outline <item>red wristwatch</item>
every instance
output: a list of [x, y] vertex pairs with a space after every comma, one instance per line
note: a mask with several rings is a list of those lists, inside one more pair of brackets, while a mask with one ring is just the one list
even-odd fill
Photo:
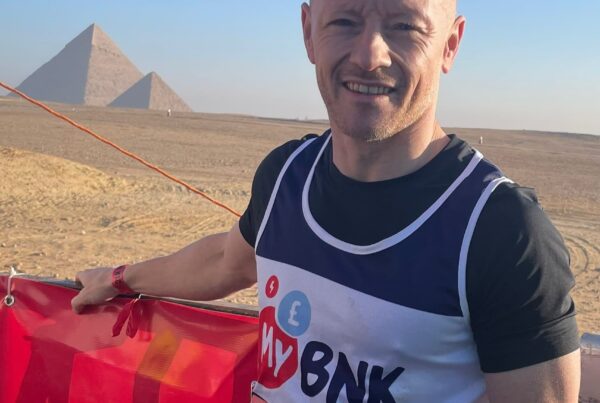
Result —
[[113, 270], [112, 275], [112, 286], [120, 292], [124, 294], [136, 294], [136, 292], [129, 287], [124, 280], [124, 273], [128, 266], [126, 265], [121, 265]]

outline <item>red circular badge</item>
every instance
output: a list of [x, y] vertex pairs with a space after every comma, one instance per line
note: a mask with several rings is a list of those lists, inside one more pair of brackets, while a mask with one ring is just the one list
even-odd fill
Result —
[[278, 278], [274, 275], [268, 279], [268, 280], [266, 284], [265, 293], [268, 298], [272, 298], [277, 294], [279, 286], [279, 282]]

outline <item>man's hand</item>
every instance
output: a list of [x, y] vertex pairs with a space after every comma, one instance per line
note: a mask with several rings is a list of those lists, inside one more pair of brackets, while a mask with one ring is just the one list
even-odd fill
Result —
[[103, 303], [112, 299], [120, 293], [112, 285], [112, 274], [113, 268], [106, 268], [102, 267], [79, 272], [76, 276], [76, 280], [82, 284], [83, 288], [75, 298], [71, 302], [72, 308], [76, 313], [80, 313], [86, 305], [94, 305]]

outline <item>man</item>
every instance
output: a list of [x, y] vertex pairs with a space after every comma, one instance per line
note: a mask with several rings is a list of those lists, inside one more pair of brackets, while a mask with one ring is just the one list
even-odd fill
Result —
[[209, 236], [169, 256], [133, 265], [125, 270], [95, 269], [78, 274], [84, 288], [73, 301], [74, 310], [110, 299], [128, 287], [140, 293], [203, 300], [218, 299], [258, 281], [261, 335], [259, 378], [253, 389], [255, 398], [267, 401], [434, 402], [440, 401], [543, 402], [576, 402], [579, 385], [579, 350], [573, 303], [568, 294], [573, 282], [563, 241], [537, 204], [533, 193], [512, 183], [493, 165], [457, 137], [445, 134], [435, 119], [440, 73], [450, 72], [465, 29], [465, 18], [456, 16], [456, 3], [451, 0], [316, 0], [302, 6], [302, 22], [307, 55], [316, 68], [318, 84], [330, 118], [331, 130], [319, 137], [290, 142], [273, 151], [263, 162], [255, 175], [252, 200], [242, 219], [227, 233]]

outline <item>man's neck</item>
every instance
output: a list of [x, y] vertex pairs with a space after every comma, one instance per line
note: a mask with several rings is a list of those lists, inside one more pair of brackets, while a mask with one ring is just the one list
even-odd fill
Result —
[[447, 135], [435, 120], [428, 122], [418, 123], [400, 132], [385, 140], [372, 142], [352, 138], [332, 128], [333, 161], [338, 170], [346, 176], [361, 182], [371, 182], [387, 180], [407, 175], [418, 170], [434, 158], [449, 142]]

